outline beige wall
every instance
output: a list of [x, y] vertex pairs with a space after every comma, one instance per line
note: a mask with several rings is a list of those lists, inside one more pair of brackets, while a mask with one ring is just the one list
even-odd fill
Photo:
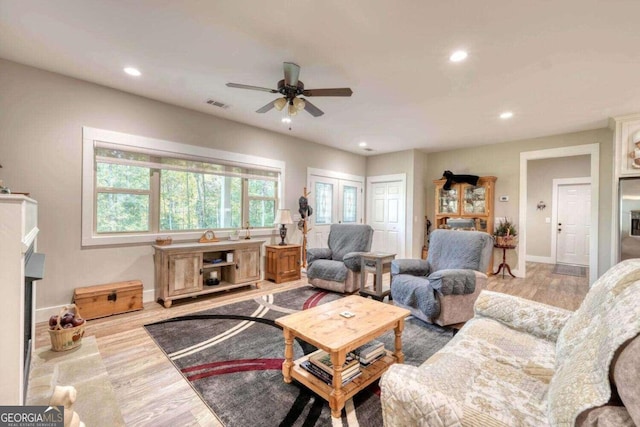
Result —
[[[0, 178], [14, 191], [29, 192], [39, 203], [39, 226], [38, 249], [47, 255], [45, 277], [38, 285], [37, 306], [41, 308], [68, 303], [75, 287], [133, 279], [142, 279], [146, 291], [153, 288], [152, 249], [150, 245], [81, 249], [81, 157], [82, 127], [87, 126], [190, 144], [286, 161], [285, 206], [297, 212], [297, 200], [306, 184], [307, 166], [365, 176], [365, 157], [292, 137], [260, 129], [89, 83], [0, 59], [0, 165]], [[299, 241], [301, 236], [296, 232], [288, 240]]]
[[[545, 218], [551, 219], [554, 206], [554, 201], [552, 197], [554, 179], [563, 178], [590, 177], [590, 155], [536, 160], [529, 161], [527, 168], [527, 223], [526, 227], [527, 243], [527, 257], [551, 257], [551, 236], [553, 223], [546, 223]], [[537, 204], [543, 200], [547, 207], [543, 210], [537, 210]]]
[[[434, 185], [432, 180], [441, 178], [443, 170], [450, 170], [457, 174], [492, 175], [497, 177], [496, 188], [496, 217], [508, 217], [517, 223], [519, 216], [519, 185], [520, 153], [523, 152], [594, 143], [600, 144], [600, 181], [599, 218], [600, 222], [599, 237], [599, 247], [604, 249], [599, 251], [599, 275], [611, 266], [611, 231], [610, 227], [612, 203], [611, 195], [613, 156], [613, 133], [609, 128], [516, 141], [428, 154], [427, 169], [430, 176], [427, 188], [427, 214], [431, 219], [434, 215]], [[508, 263], [513, 267], [517, 267], [517, 257], [514, 251], [509, 251]], [[509, 197], [509, 202], [499, 202], [498, 198], [504, 195]], [[494, 265], [499, 263], [497, 253], [494, 257]]]

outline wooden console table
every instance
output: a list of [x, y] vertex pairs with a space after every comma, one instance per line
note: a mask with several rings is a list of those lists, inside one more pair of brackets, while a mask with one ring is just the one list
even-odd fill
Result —
[[512, 274], [510, 267], [506, 262], [506, 251], [509, 249], [514, 249], [517, 247], [514, 245], [502, 245], [494, 244], [494, 248], [502, 249], [503, 253], [502, 262], [499, 266], [497, 271], [492, 274], [497, 275], [502, 271], [502, 276], [504, 279], [505, 271], [507, 269], [509, 276], [510, 274], [513, 278], [517, 277]]
[[[223, 241], [211, 243], [184, 243], [162, 246], [154, 245], [155, 275], [155, 285], [156, 299], [163, 301], [165, 309], [171, 307], [173, 300], [217, 292], [244, 286], [258, 285], [261, 276], [260, 265], [260, 249], [264, 241], [251, 239], [238, 241]], [[204, 279], [215, 275], [219, 281], [218, 285], [207, 286]]]

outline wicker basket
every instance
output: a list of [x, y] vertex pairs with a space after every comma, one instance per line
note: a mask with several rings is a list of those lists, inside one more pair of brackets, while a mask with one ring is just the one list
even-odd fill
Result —
[[57, 324], [53, 329], [49, 329], [49, 332], [51, 340], [51, 346], [53, 351], [66, 351], [77, 347], [81, 345], [82, 337], [84, 336], [86, 321], [80, 325], [75, 327], [63, 329], [60, 323], [63, 316], [67, 313], [73, 313], [77, 317], [81, 317], [78, 309], [74, 303], [63, 307], [58, 315]]

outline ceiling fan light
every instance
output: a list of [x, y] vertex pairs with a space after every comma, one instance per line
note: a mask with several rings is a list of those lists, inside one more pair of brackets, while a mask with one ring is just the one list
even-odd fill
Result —
[[288, 110], [290, 116], [295, 116], [297, 114], [298, 110], [295, 106], [296, 105], [290, 104]]
[[305, 102], [304, 100], [299, 98], [295, 98], [293, 101], [293, 104], [297, 110], [303, 110], [305, 107]]
[[275, 108], [279, 111], [282, 111], [283, 109], [287, 104], [287, 99], [283, 97], [276, 100], [274, 103]]

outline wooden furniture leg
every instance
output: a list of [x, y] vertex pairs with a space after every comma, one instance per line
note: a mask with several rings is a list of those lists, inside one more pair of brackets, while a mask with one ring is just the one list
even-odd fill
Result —
[[395, 347], [394, 356], [399, 364], [404, 362], [404, 355], [402, 351], [402, 342], [401, 338], [404, 327], [404, 319], [400, 319], [398, 323], [394, 329], [395, 335]]
[[342, 389], [342, 372], [346, 357], [346, 352], [342, 350], [340, 351], [331, 353], [331, 361], [333, 365], [333, 389], [330, 395], [329, 403], [332, 417], [337, 418], [341, 418], [341, 412], [345, 405], [345, 395]]
[[294, 337], [292, 332], [287, 328], [283, 328], [284, 337], [285, 343], [285, 360], [283, 363], [282, 370], [285, 383], [292, 383], [291, 371], [294, 365], [293, 360], [293, 343]]
[[511, 277], [515, 278], [510, 269], [510, 267], [506, 262], [506, 250], [509, 248], [503, 247], [502, 246], [503, 254], [502, 263], [500, 264], [498, 269], [494, 274], [494, 275], [498, 275], [502, 270], [502, 277], [503, 279], [505, 275], [505, 271], [507, 271]]

